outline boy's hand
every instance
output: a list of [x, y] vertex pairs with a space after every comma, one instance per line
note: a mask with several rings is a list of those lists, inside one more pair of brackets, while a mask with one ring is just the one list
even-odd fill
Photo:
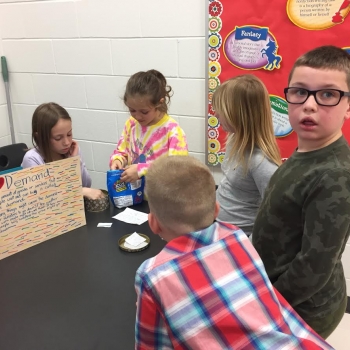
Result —
[[126, 160], [123, 156], [123, 160], [117, 159], [114, 160], [111, 164], [110, 169], [112, 170], [123, 169], [126, 164]]
[[132, 164], [134, 165], [127, 166], [121, 176], [121, 181], [126, 182], [134, 182], [138, 180], [139, 178], [137, 170], [137, 164]]
[[72, 157], [77, 156], [79, 153], [79, 148], [78, 143], [74, 140], [72, 140], [72, 143], [70, 147], [69, 154]]
[[82, 190], [83, 196], [89, 199], [95, 200], [101, 198], [103, 198], [105, 195], [101, 190], [97, 189], [84, 187]]

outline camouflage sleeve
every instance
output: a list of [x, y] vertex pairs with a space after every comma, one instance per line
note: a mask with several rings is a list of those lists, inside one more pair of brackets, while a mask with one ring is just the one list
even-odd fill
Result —
[[290, 264], [289, 268], [278, 278], [274, 285], [279, 291], [289, 302], [294, 307], [307, 300], [320, 290], [327, 283], [333, 272], [335, 266], [338, 262], [348, 236], [350, 221], [350, 173], [343, 169], [334, 169], [326, 172], [321, 176], [319, 181], [313, 186], [307, 196], [302, 209], [302, 217], [304, 224], [304, 228], [300, 251], [295, 258]]

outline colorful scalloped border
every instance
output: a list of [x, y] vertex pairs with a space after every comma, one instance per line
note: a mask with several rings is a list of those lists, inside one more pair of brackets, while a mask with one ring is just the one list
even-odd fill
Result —
[[224, 154], [221, 150], [221, 145], [218, 139], [220, 132], [219, 128], [220, 124], [218, 120], [214, 115], [211, 103], [213, 93], [220, 84], [221, 66], [219, 62], [220, 56], [220, 49], [223, 43], [220, 33], [222, 26], [222, 21], [220, 17], [223, 11], [223, 4], [219, 1], [214, 0], [209, 0], [208, 9], [209, 13], [208, 26], [208, 58], [209, 62], [208, 67], [208, 109], [207, 107], [208, 115], [208, 125], [207, 129], [208, 141], [208, 158], [207, 160], [209, 165], [215, 166], [222, 163]]

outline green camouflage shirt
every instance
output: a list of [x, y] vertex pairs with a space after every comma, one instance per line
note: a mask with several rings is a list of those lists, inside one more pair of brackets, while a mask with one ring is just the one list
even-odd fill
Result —
[[253, 234], [253, 244], [264, 262], [265, 268], [272, 283], [306, 321], [325, 316], [335, 312], [346, 296], [346, 289], [345, 278], [341, 261], [341, 257], [350, 234], [350, 149], [345, 139], [342, 137], [330, 145], [319, 150], [302, 153], [295, 152], [273, 175], [267, 188], [254, 225]]

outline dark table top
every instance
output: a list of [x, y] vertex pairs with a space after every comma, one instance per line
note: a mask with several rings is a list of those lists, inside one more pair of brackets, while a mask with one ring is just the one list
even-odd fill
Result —
[[[159, 253], [166, 243], [151, 232], [147, 222], [140, 226], [127, 224], [110, 217], [123, 210], [112, 208], [100, 213], [86, 213], [87, 225], [32, 247], [0, 261], [0, 350], [7, 350], [62, 350], [117, 349], [128, 350], [134, 348], [134, 334], [136, 294], [134, 288], [135, 272], [143, 261]], [[135, 231], [149, 235], [151, 242], [150, 246], [144, 251], [133, 253], [123, 252], [118, 245], [118, 239], [124, 235]], [[96, 228], [98, 222], [113, 222], [112, 228]], [[149, 207], [144, 203], [133, 208], [147, 213]]]

